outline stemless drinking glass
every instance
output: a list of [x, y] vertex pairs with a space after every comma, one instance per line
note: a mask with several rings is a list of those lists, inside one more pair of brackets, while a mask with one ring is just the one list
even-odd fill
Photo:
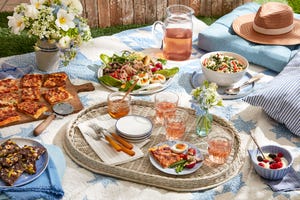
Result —
[[194, 13], [193, 9], [184, 5], [179, 5], [175, 4], [177, 5], [172, 5], [167, 8], [166, 13], [167, 11], [167, 16], [164, 22], [160, 21], [156, 21], [153, 25], [152, 32], [154, 36], [155, 34], [156, 28], [159, 24], [161, 26], [164, 32], [163, 43], [163, 54], [166, 59], [171, 60], [180, 61], [189, 59], [192, 51], [192, 32], [193, 28], [192, 17]]
[[160, 92], [155, 95], [155, 112], [156, 110], [155, 120], [154, 120], [156, 124], [164, 124], [164, 115], [167, 111], [170, 115], [170, 112], [175, 112], [176, 106], [177, 108], [179, 98], [177, 94], [172, 92]]
[[180, 140], [183, 136], [185, 132], [186, 128], [186, 122], [188, 118], [188, 114], [185, 110], [177, 108], [175, 111], [170, 112], [166, 112], [164, 116], [166, 117], [164, 119], [166, 131], [166, 139], [169, 140]]
[[207, 152], [208, 150], [209, 160], [210, 160], [214, 163], [221, 164], [225, 163], [231, 152], [232, 147], [233, 143], [233, 139], [231, 134], [225, 131], [221, 133], [219, 132], [212, 132], [208, 134], [208, 142], [207, 140], [208, 147]]
[[107, 99], [108, 105], [108, 112], [111, 117], [117, 119], [127, 115], [130, 111], [130, 105], [131, 97], [132, 96], [128, 95], [123, 99], [125, 93], [121, 92], [114, 92], [109, 94]]

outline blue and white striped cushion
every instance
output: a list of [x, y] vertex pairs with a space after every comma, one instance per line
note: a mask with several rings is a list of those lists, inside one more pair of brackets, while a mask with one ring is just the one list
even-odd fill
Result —
[[242, 99], [248, 103], [255, 106], [259, 106], [271, 117], [277, 121], [284, 124], [289, 130], [295, 134], [300, 136], [300, 52], [295, 59], [299, 59], [299, 62], [292, 62], [284, 68], [284, 70], [277, 76], [273, 80], [269, 82], [265, 88], [258, 91]]

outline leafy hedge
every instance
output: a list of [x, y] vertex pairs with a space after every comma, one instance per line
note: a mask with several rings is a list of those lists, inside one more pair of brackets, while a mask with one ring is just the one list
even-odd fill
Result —
[[287, 0], [288, 4], [288, 5], [292, 7], [294, 12], [297, 13], [299, 13], [300, 15], [300, 1], [298, 0]]

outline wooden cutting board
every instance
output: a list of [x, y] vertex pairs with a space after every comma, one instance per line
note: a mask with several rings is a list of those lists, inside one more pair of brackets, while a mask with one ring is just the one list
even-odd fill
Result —
[[[92, 83], [88, 83], [79, 85], [73, 85], [70, 80], [71, 79], [67, 78], [65, 87], [68, 92], [72, 94], [73, 98], [64, 102], [68, 102], [73, 106], [74, 110], [73, 113], [77, 113], [78, 112], [84, 108], [82, 104], [78, 95], [78, 93], [83, 92], [91, 91], [95, 90], [95, 89]], [[20, 112], [17, 112], [20, 114], [21, 118], [19, 121], [8, 124], [1, 127], [0, 128], [18, 124], [20, 124], [35, 121], [39, 120], [44, 119], [48, 116], [44, 114], [42, 115], [37, 119], [35, 119], [31, 117]], [[45, 103], [47, 105], [48, 109], [49, 112], [53, 112], [52, 107], [43, 97], [43, 95], [42, 94], [39, 102]], [[42, 93], [49, 88], [42, 87], [41, 89]]]

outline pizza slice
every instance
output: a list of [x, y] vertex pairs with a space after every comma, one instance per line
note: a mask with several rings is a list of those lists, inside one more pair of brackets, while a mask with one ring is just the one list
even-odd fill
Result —
[[44, 97], [48, 103], [53, 104], [64, 101], [66, 101], [73, 98], [73, 96], [63, 87], [58, 87], [56, 88], [52, 88], [46, 91]]
[[14, 106], [18, 104], [19, 100], [19, 93], [17, 92], [13, 92], [9, 93], [0, 93], [0, 106]]
[[17, 80], [13, 79], [3, 79], [1, 80], [0, 81], [0, 94], [5, 93], [16, 91], [18, 90], [18, 84]]
[[68, 77], [66, 74], [67, 73], [60, 72], [56, 72], [58, 73], [54, 73], [46, 75], [46, 76], [43, 86], [46, 87], [50, 88], [53, 87], [58, 87], [66, 85], [66, 81]]
[[16, 111], [15, 107], [11, 106], [7, 106], [3, 107], [0, 107], [0, 126], [3, 126], [9, 124], [13, 122], [19, 121], [21, 118], [17, 111]]
[[21, 86], [22, 88], [29, 87], [40, 87], [42, 86], [42, 82], [43, 78], [42, 74], [26, 74], [22, 77], [21, 82]]
[[172, 164], [176, 162], [181, 160], [182, 159], [179, 154], [172, 152], [171, 147], [168, 145], [167, 144], [160, 146], [156, 146], [149, 149], [150, 152], [155, 159], [161, 166], [161, 167], [166, 168], [170, 166]]
[[40, 99], [41, 95], [41, 91], [39, 87], [29, 87], [27, 88], [23, 88], [21, 92], [21, 97], [22, 101], [27, 101], [25, 100], [34, 101], [38, 101]]
[[17, 105], [18, 110], [23, 113], [35, 119], [39, 118], [44, 112], [48, 110], [48, 108], [45, 104], [33, 101], [23, 101]]

